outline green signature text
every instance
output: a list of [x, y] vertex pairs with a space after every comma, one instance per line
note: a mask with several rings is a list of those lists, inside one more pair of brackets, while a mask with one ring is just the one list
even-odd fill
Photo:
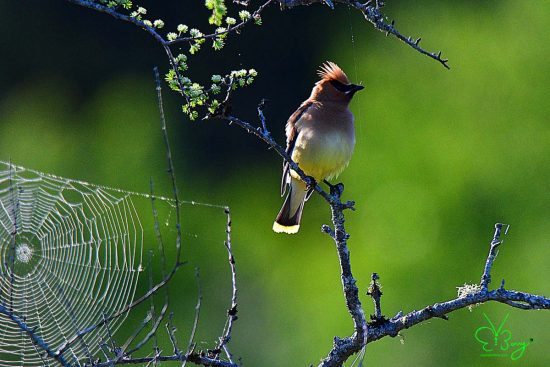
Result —
[[507, 314], [497, 327], [484, 312], [483, 315], [487, 322], [487, 326], [480, 326], [475, 330], [474, 335], [475, 339], [481, 344], [482, 350], [481, 357], [500, 357], [509, 358], [512, 360], [517, 360], [523, 357], [527, 347], [533, 340], [533, 339], [523, 342], [512, 341], [512, 334], [510, 330], [503, 328], [510, 314]]

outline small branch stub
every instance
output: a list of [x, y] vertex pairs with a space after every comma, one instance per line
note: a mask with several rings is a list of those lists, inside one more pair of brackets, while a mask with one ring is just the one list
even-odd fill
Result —
[[381, 297], [383, 293], [381, 292], [381, 288], [377, 281], [379, 279], [379, 275], [377, 273], [373, 273], [371, 277], [371, 282], [369, 287], [367, 293], [373, 300], [375, 311], [374, 315], [369, 316], [374, 323], [380, 323], [386, 321], [386, 320], [382, 313], [381, 308]]

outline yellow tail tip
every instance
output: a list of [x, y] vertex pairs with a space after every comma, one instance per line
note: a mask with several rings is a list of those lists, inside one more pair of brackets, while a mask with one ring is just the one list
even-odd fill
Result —
[[300, 225], [284, 226], [276, 222], [274, 222], [273, 227], [273, 231], [277, 233], [284, 233], [291, 234], [295, 234], [299, 231]]

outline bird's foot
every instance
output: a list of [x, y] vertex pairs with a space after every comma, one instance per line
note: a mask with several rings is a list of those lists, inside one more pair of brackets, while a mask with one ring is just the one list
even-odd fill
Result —
[[310, 176], [306, 176], [306, 180], [303, 181], [306, 183], [306, 191], [313, 191], [315, 186], [317, 185], [317, 183], [314, 177]]
[[329, 186], [331, 195], [340, 198], [343, 193], [344, 189], [344, 187], [343, 183], [339, 183], [335, 185], [333, 185], [326, 180], [324, 180], [325, 184], [326, 184]]

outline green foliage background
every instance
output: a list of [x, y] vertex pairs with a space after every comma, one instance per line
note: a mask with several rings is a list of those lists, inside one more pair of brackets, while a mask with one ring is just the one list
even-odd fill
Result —
[[[255, 106], [261, 96], [271, 100], [266, 112], [271, 130], [281, 138], [286, 117], [307, 97], [318, 66], [326, 59], [335, 61], [346, 70], [351, 79], [367, 86], [352, 103], [357, 122], [357, 149], [349, 167], [341, 177], [346, 187], [345, 198], [357, 200], [357, 211], [347, 213], [352, 263], [367, 314], [373, 311], [370, 299], [364, 295], [372, 272], [379, 272], [383, 286], [382, 311], [389, 316], [455, 297], [457, 286], [479, 281], [495, 221], [512, 224], [493, 270], [494, 287], [504, 278], [508, 288], [550, 295], [550, 137], [548, 1], [508, 1], [389, 2], [386, 10], [403, 33], [424, 37], [423, 45], [430, 50], [441, 48], [450, 60], [451, 71], [376, 31], [354, 12], [340, 6], [335, 12], [319, 6], [282, 13], [273, 8], [265, 14], [262, 27], [249, 26], [241, 36], [228, 38], [229, 48], [224, 55], [201, 53], [194, 65], [198, 73], [216, 73], [215, 68], [255, 67], [259, 72], [258, 81], [235, 101], [235, 113], [255, 122]], [[157, 192], [169, 195], [151, 66], [168, 67], [161, 50], [142, 32], [109, 18], [61, 2], [46, 4], [18, 4], [2, 1], [0, 11], [11, 11], [11, 17], [0, 26], [8, 38], [2, 47], [0, 110], [0, 159], [48, 172], [130, 190], [149, 191], [149, 177], [155, 179]], [[329, 221], [329, 208], [316, 196], [307, 203], [302, 229], [297, 236], [276, 235], [270, 229], [279, 205], [280, 159], [250, 136], [219, 121], [189, 123], [180, 112], [179, 100], [165, 88], [170, 133], [174, 146], [180, 191], [184, 199], [229, 205], [233, 213], [234, 248], [239, 274], [239, 314], [230, 348], [248, 366], [306, 366], [325, 356], [334, 335], [347, 336], [353, 328], [344, 306], [334, 245], [318, 228]], [[369, 345], [366, 360], [371, 366], [548, 366], [550, 362], [550, 315], [545, 311], [524, 312], [498, 304], [489, 304], [451, 314], [449, 322], [437, 319], [403, 332], [402, 338], [388, 338]], [[225, 217], [221, 211], [184, 205], [184, 258], [190, 261], [171, 286], [171, 303], [182, 344], [186, 344], [196, 301], [193, 266], [200, 266], [204, 297], [198, 348], [211, 347], [222, 328], [229, 299], [229, 280], [223, 245]], [[508, 328], [517, 342], [534, 338], [521, 361], [480, 358], [481, 348], [473, 336], [475, 328], [485, 325], [484, 312], [497, 323], [509, 312]], [[120, 335], [128, 333], [142, 314], [134, 314]], [[156, 248], [152, 236], [146, 246]], [[202, 19], [207, 20], [208, 11], [203, 8]]]

